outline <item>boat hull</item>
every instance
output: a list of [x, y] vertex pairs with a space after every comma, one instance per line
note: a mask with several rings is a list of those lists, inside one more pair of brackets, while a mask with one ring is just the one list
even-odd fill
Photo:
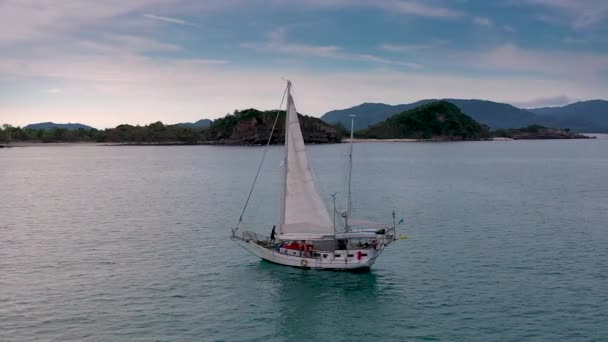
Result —
[[[277, 264], [307, 269], [318, 269], [348, 271], [364, 271], [370, 269], [382, 251], [382, 249], [349, 250], [339, 251], [340, 257], [334, 257], [333, 253], [327, 252], [329, 258], [310, 258], [293, 255], [284, 254], [277, 251], [260, 245], [254, 240], [250, 240], [234, 238], [239, 245], [252, 254], [264, 260]], [[360, 257], [358, 254], [365, 255]], [[349, 258], [348, 255], [354, 256]]]

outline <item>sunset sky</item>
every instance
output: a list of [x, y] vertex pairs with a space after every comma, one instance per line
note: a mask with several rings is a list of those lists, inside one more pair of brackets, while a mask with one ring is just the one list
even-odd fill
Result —
[[349, 107], [365, 102], [405, 103], [427, 98], [479, 98], [504, 102], [524, 107], [560, 105], [576, 101], [608, 97], [608, 0], [511, 0], [497, 1], [475, 0], [265, 0], [127, 0], [82, 1], [76, 0], [0, 0], [0, 123], [19, 125], [44, 121], [84, 123], [99, 128], [112, 127], [122, 123], [145, 124], [160, 120], [167, 124], [217, 117], [245, 108], [271, 109], [278, 108], [286, 77], [294, 82], [296, 107], [304, 114], [319, 116], [330, 110]]

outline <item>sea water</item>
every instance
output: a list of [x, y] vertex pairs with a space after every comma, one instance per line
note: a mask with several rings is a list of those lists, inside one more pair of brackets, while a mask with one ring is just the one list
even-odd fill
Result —
[[[396, 228], [410, 239], [397, 241], [387, 248], [367, 275], [297, 269], [261, 262], [227, 238], [241, 211], [262, 155], [262, 147], [176, 146], [84, 146], [8, 148], [0, 150], [0, 341], [392, 341], [415, 340], [479, 341], [601, 341], [608, 337], [608, 139], [580, 140], [437, 143], [363, 143], [354, 145], [353, 193], [354, 217], [392, 223], [391, 211], [405, 221]], [[271, 147], [241, 226], [268, 235], [278, 215], [281, 188], [280, 147]], [[331, 211], [331, 194], [336, 192], [338, 211], [344, 208], [347, 145], [318, 145], [309, 148], [320, 189]]]

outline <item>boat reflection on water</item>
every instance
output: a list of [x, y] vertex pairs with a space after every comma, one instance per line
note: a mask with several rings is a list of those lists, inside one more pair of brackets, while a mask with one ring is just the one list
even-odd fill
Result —
[[273, 324], [276, 336], [288, 340], [329, 340], [336, 332], [335, 328], [344, 331], [349, 331], [349, 334], [375, 336], [374, 331], [365, 330], [356, 325], [356, 317], [367, 317], [375, 319], [382, 315], [382, 298], [391, 300], [387, 292], [380, 296], [378, 284], [379, 276], [372, 271], [356, 274], [348, 272], [342, 272], [306, 270], [295, 268], [289, 268], [264, 261], [261, 261], [251, 268], [259, 277], [263, 277], [271, 283], [270, 290], [273, 303], [272, 307], [277, 308], [276, 320]]

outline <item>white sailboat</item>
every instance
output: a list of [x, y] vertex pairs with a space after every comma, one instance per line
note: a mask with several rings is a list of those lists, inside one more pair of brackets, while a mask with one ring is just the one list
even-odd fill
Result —
[[[240, 226], [248, 200], [236, 226], [232, 231], [231, 238], [249, 252], [265, 260], [278, 264], [304, 268], [338, 270], [365, 270], [372, 266], [385, 247], [395, 240], [395, 215], [393, 211], [393, 224], [390, 226], [375, 222], [351, 219], [350, 181], [352, 168], [352, 148], [353, 126], [351, 122], [351, 141], [349, 158], [347, 210], [341, 215], [345, 222], [339, 230], [336, 224], [335, 194], [334, 201], [333, 219], [329, 216], [327, 208], [317, 189], [306, 150], [299, 121], [291, 91], [292, 85], [288, 80], [286, 89], [287, 101], [283, 171], [283, 184], [281, 213], [276, 236], [264, 237], [254, 232], [241, 230]], [[261, 168], [261, 163], [256, 178]]]

